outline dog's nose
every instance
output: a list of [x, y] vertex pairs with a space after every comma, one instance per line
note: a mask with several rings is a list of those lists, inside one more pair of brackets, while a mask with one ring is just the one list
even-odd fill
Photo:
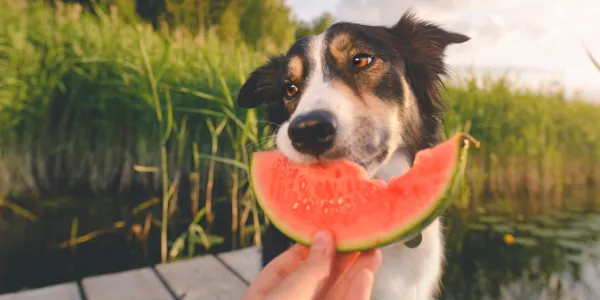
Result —
[[311, 112], [296, 116], [291, 122], [288, 129], [288, 134], [291, 140], [293, 147], [299, 152], [312, 155], [317, 155], [321, 154], [331, 147], [334, 141], [338, 125], [335, 116], [329, 112], [324, 110], [317, 110]]

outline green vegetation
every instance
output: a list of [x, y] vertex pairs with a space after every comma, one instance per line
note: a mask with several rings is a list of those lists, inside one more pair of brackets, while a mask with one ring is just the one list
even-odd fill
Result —
[[96, 5], [104, 10], [114, 10], [119, 12], [121, 19], [130, 22], [145, 21], [151, 24], [153, 28], [164, 32], [172, 32], [183, 28], [194, 35], [201, 34], [207, 31], [213, 31], [221, 40], [243, 40], [246, 44], [255, 49], [267, 49], [288, 45], [297, 38], [323, 31], [333, 22], [333, 15], [325, 13], [310, 22], [301, 21], [294, 18], [289, 7], [284, 0], [156, 0], [149, 1], [143, 0], [67, 0], [68, 3], [80, 3], [86, 10], [97, 11]]
[[[250, 210], [257, 219], [257, 210], [249, 195], [228, 195], [224, 185], [233, 180], [238, 187], [242, 185], [239, 169], [247, 159], [247, 144], [258, 139], [261, 125], [254, 120], [255, 111], [237, 111], [231, 98], [243, 81], [245, 75], [264, 58], [263, 54], [249, 51], [242, 42], [221, 42], [212, 31], [201, 37], [192, 37], [184, 31], [176, 31], [171, 37], [156, 33], [146, 26], [132, 26], [122, 22], [115, 14], [96, 17], [81, 13], [81, 6], [57, 4], [56, 10], [47, 9], [38, 4], [23, 5], [3, 0], [0, 9], [1, 64], [0, 69], [4, 74], [1, 80], [0, 136], [0, 192], [16, 198], [33, 194], [47, 195], [65, 189], [91, 189], [95, 194], [117, 190], [123, 193], [145, 190], [151, 193], [162, 190], [163, 211], [175, 215], [180, 183], [191, 191], [191, 214], [199, 220], [202, 206], [206, 203], [206, 216], [212, 217], [213, 188], [217, 197], [231, 196], [243, 212], [236, 218], [247, 219]], [[163, 215], [160, 222], [164, 235], [169, 215]], [[200, 234], [200, 227], [192, 226], [193, 234]], [[208, 235], [202, 234], [202, 239], [206, 241]]]
[[[162, 260], [169, 251], [174, 258], [196, 244], [206, 249], [222, 240], [211, 232], [216, 221], [214, 205], [225, 202], [231, 207], [227, 215], [234, 240], [260, 242], [260, 226], [265, 222], [247, 185], [246, 172], [249, 153], [269, 145], [260, 111], [238, 109], [234, 105], [235, 94], [249, 72], [264, 61], [268, 53], [286, 48], [292, 38], [280, 39], [278, 43], [258, 47], [258, 35], [246, 34], [227, 40], [213, 27], [191, 34], [189, 30], [175, 28], [165, 31], [123, 20], [115, 8], [105, 14], [98, 10], [98, 17], [82, 13], [82, 6], [57, 3], [54, 10], [34, 1], [0, 0], [0, 152], [0, 204], [27, 216], [20, 199], [84, 191], [95, 194], [147, 194], [149, 200], [136, 207], [133, 214], [159, 206], [162, 217], [147, 223], [160, 228], [162, 237]], [[564, 194], [572, 190], [582, 190], [600, 182], [600, 107], [578, 100], [566, 100], [561, 90], [516, 89], [508, 80], [487, 81], [478, 87], [475, 78], [449, 84], [447, 96], [448, 103], [447, 134], [462, 126], [470, 127], [471, 134], [482, 142], [481, 150], [473, 150], [465, 185], [456, 206], [476, 210], [488, 204], [501, 204], [515, 211], [529, 205], [537, 209], [563, 206]], [[169, 227], [176, 218], [185, 221], [185, 230]], [[523, 196], [528, 196], [531, 203], [516, 202]], [[237, 14], [221, 16], [237, 22]], [[264, 24], [259, 22], [254, 32], [262, 32]], [[294, 33], [302, 36], [312, 31], [307, 29]], [[313, 28], [331, 21], [325, 18]]]
[[296, 38], [300, 38], [303, 37], [317, 34], [326, 30], [330, 25], [334, 23], [334, 18], [331, 14], [326, 13], [310, 22], [305, 22], [303, 21], [299, 23], [296, 32]]
[[[600, 107], [577, 99], [567, 100], [559, 84], [553, 84], [556, 88], [542, 88], [535, 90], [524, 88], [515, 88], [515, 84], [504, 79], [493, 81], [484, 79], [483, 87], [477, 87], [475, 78], [464, 82], [460, 82], [448, 88], [448, 103], [449, 112], [446, 122], [446, 130], [452, 130], [461, 124], [470, 124], [470, 133], [481, 141], [482, 145], [471, 161], [471, 169], [467, 174], [468, 186], [463, 195], [472, 209], [483, 201], [493, 201], [493, 199], [505, 199], [515, 209], [533, 205], [536, 210], [542, 207], [556, 207], [565, 197], [565, 193], [585, 191], [600, 182]], [[531, 203], [520, 203], [515, 200], [523, 196], [541, 200]]]

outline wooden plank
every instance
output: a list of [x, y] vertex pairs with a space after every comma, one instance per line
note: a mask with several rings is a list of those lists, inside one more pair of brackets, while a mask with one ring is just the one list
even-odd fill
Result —
[[232, 300], [241, 299], [247, 288], [246, 284], [233, 273], [229, 270], [215, 257], [211, 255], [203, 256], [181, 261], [156, 266], [157, 270], [175, 293], [177, 297], [187, 300], [215, 300], [219, 299], [228, 300]]
[[82, 287], [87, 300], [121, 300], [136, 300], [140, 299], [149, 300], [173, 300], [174, 298], [170, 293], [154, 271], [150, 268], [145, 268], [137, 269], [116, 273], [90, 277], [82, 280]]
[[261, 255], [260, 248], [256, 246], [253, 246], [225, 253], [218, 254], [217, 256], [225, 263], [235, 272], [244, 279], [247, 283], [251, 283], [257, 276], [261, 269]]
[[78, 283], [72, 282], [71, 283], [67, 283], [50, 286], [36, 289], [28, 290], [7, 294], [0, 295], [0, 300], [81, 300], [77, 284]]

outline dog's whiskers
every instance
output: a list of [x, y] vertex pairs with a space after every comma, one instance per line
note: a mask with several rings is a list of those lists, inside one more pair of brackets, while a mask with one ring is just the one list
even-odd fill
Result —
[[268, 124], [275, 127], [275, 129], [277, 129], [282, 125], [266, 120], [259, 120], [256, 122], [261, 123], [263, 123]]
[[246, 151], [249, 152], [253, 152], [261, 148], [270, 142], [275, 139], [276, 135], [272, 134], [273, 135], [269, 135], [262, 137], [255, 142], [250, 142], [245, 145]]

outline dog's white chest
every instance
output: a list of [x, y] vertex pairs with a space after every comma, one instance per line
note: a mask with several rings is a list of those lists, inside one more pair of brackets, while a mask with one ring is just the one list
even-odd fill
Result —
[[443, 257], [443, 239], [441, 235], [441, 226], [439, 218], [422, 232], [423, 237], [422, 243], [416, 248], [409, 248], [401, 243], [387, 246], [382, 249], [383, 257], [382, 264], [375, 277], [372, 300], [426, 300], [433, 299], [439, 288], [439, 282], [442, 269]]

